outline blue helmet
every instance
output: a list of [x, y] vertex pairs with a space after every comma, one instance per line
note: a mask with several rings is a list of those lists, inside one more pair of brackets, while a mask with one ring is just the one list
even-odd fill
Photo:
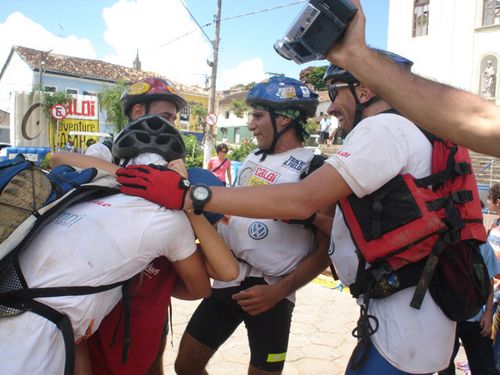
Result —
[[252, 107], [261, 106], [277, 110], [286, 109], [296, 109], [306, 116], [311, 117], [315, 116], [316, 110], [318, 103], [318, 94], [309, 90], [304, 84], [297, 80], [292, 78], [280, 76], [273, 76], [269, 80], [257, 84], [250, 90], [246, 98], [246, 103]]
[[[332, 64], [328, 68], [323, 76], [323, 80], [327, 82], [335, 81], [339, 81], [347, 83], [359, 83], [359, 80], [353, 76], [350, 72], [346, 70], [341, 67]], [[410, 70], [414, 62], [394, 53], [388, 51], [377, 49], [372, 49], [376, 52], [408, 70]]]

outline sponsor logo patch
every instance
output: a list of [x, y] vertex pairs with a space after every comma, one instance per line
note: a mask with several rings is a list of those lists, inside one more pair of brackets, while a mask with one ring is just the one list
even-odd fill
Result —
[[285, 87], [280, 87], [277, 92], [277, 96], [282, 99], [292, 99], [297, 97], [295, 89], [293, 86], [287, 86]]
[[141, 95], [147, 93], [150, 89], [151, 86], [148, 83], [144, 82], [137, 82], [130, 86], [128, 93], [130, 95]]
[[301, 171], [305, 163], [303, 161], [292, 156], [290, 156], [282, 165], [287, 168], [290, 169], [297, 171]]
[[251, 238], [255, 240], [260, 240], [265, 238], [268, 234], [268, 229], [267, 227], [264, 223], [256, 221], [258, 222], [253, 222], [250, 226], [248, 230], [248, 233]]
[[254, 172], [254, 177], [256, 177], [267, 182], [268, 183], [272, 184], [276, 183], [280, 176], [278, 173], [266, 168], [259, 166], [257, 166]]
[[80, 221], [85, 215], [82, 216], [70, 213], [71, 212], [64, 211], [55, 218], [53, 222], [55, 224], [63, 226], [68, 227], [68, 228]]

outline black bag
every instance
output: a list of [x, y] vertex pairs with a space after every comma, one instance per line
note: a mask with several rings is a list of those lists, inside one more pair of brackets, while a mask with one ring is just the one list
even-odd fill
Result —
[[491, 280], [486, 266], [477, 243], [472, 241], [463, 241], [454, 245], [450, 245], [444, 249], [440, 257], [432, 280], [429, 289], [431, 295], [446, 316], [452, 320], [459, 321], [463, 321], [471, 318], [477, 314], [485, 303], [491, 291]]

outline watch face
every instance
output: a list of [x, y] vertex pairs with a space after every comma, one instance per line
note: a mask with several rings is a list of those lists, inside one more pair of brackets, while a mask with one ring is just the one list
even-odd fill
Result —
[[206, 200], [209, 196], [209, 191], [206, 187], [202, 186], [197, 186], [193, 191], [193, 197], [197, 200], [202, 201]]

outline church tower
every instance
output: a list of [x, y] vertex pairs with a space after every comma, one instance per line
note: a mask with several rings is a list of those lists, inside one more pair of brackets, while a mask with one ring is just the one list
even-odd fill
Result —
[[139, 59], [138, 53], [138, 49], [137, 48], [137, 52], [135, 60], [133, 62], [133, 68], [137, 70], [141, 70], [141, 63]]

